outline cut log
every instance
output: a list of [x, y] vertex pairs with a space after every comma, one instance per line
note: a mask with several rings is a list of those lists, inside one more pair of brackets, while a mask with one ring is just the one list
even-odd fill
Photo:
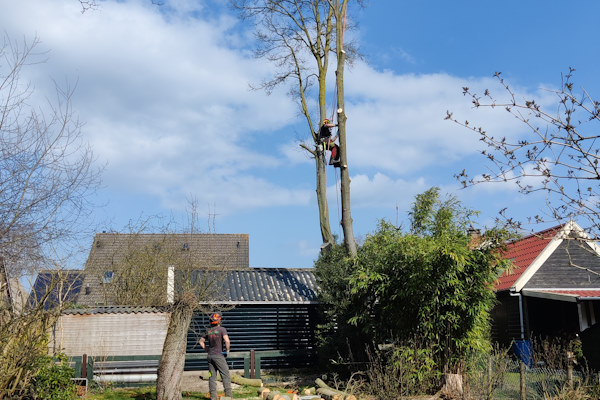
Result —
[[277, 391], [268, 391], [265, 397], [262, 397], [266, 400], [277, 400], [277, 399], [281, 393]]
[[316, 392], [316, 388], [312, 387], [310, 388], [308, 388], [304, 389], [303, 394], [306, 395], [314, 395]]
[[261, 387], [263, 386], [263, 383], [261, 379], [252, 379], [246, 378], [236, 374], [231, 374], [231, 381], [237, 384], [250, 386]]
[[270, 391], [270, 389], [268, 388], [262, 388], [258, 390], [259, 397], [260, 395], [262, 399], [262, 400], [266, 400], [267, 396]]
[[331, 389], [322, 379], [318, 378], [315, 381], [316, 385], [322, 388], [326, 388]]
[[[357, 400], [355, 396], [332, 388], [327, 385], [323, 380], [318, 378], [314, 381], [319, 387], [316, 392], [327, 400]], [[335, 394], [338, 397], [334, 397]]]
[[293, 396], [292, 395], [286, 394], [276, 391], [270, 391], [267, 396], [265, 400], [293, 400]]
[[[258, 379], [252, 379], [246, 378], [234, 373], [230, 374], [231, 382], [235, 383], [239, 385], [243, 385], [260, 387], [264, 386], [262, 380]], [[209, 380], [210, 376], [208, 371], [199, 371], [199, 377], [204, 380]], [[217, 373], [217, 381], [221, 382], [222, 380], [221, 375]]]
[[319, 395], [310, 394], [308, 395], [302, 395], [298, 397], [298, 400], [325, 400]]
[[323, 388], [321, 387], [317, 389], [317, 394], [318, 394], [326, 400], [344, 400], [344, 394], [333, 390], [328, 388]]
[[[200, 371], [199, 373], [199, 377], [204, 380], [208, 380], [209, 378], [209, 372], [207, 371]], [[217, 379], [219, 378], [218, 376]]]

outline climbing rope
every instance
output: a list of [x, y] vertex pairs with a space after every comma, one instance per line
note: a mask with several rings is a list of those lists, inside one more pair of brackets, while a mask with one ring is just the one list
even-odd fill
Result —
[[329, 120], [333, 122], [336, 115], [337, 98], [337, 84], [335, 84], [334, 87], [334, 94], [332, 99], [331, 112], [331, 116]]

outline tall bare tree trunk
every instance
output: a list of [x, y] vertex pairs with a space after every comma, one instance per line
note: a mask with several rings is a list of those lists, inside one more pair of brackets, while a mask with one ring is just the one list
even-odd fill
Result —
[[351, 216], [350, 195], [350, 181], [346, 145], [346, 119], [344, 97], [344, 80], [345, 52], [343, 46], [345, 18], [346, 9], [348, 0], [335, 0], [335, 6], [336, 30], [336, 43], [337, 65], [336, 77], [338, 113], [338, 127], [340, 159], [341, 165], [340, 169], [341, 183], [342, 227], [344, 235], [344, 243], [350, 255], [354, 258], [357, 254], [357, 249], [353, 231], [353, 221]]
[[[327, 196], [327, 188], [326, 159], [324, 150], [319, 143], [318, 135], [313, 132], [313, 138], [316, 149], [315, 154], [317, 186], [317, 197], [319, 212], [319, 218], [323, 245], [323, 249], [327, 247], [335, 242], [333, 236], [330, 224], [330, 220]], [[319, 68], [319, 75], [318, 79], [319, 85], [318, 99], [319, 105], [319, 129], [327, 115], [326, 92], [326, 78], [329, 56], [330, 42], [329, 38], [331, 34], [327, 34], [325, 39], [323, 57], [320, 61]], [[331, 16], [327, 17], [327, 32], [331, 32]], [[308, 113], [308, 107], [305, 108]]]
[[316, 189], [319, 214], [320, 225], [323, 244], [325, 248], [329, 243], [333, 244], [334, 240], [330, 225], [328, 204], [327, 197], [327, 183], [326, 174], [325, 155], [324, 151], [319, 149], [317, 144], [317, 148], [315, 154], [317, 187]]
[[163, 348], [156, 386], [157, 400], [179, 400], [182, 398], [181, 393], [181, 385], [184, 368], [187, 340], [187, 335], [195, 306], [194, 302], [180, 300], [174, 304]]

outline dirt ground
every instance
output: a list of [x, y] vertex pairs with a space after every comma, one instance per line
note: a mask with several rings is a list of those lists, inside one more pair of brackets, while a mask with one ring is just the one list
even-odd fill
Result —
[[[198, 392], [205, 393], [209, 393], [208, 382], [200, 378], [198, 371], [184, 371], [182, 382], [182, 391]], [[223, 392], [223, 387], [222, 382], [217, 381], [217, 389], [219, 392]], [[235, 389], [240, 386], [232, 383], [232, 389]]]

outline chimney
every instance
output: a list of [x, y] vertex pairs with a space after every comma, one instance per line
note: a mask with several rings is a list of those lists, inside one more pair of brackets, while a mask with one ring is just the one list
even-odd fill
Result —
[[470, 243], [469, 247], [472, 249], [478, 246], [481, 242], [481, 230], [479, 229], [473, 228], [473, 226], [469, 226], [471, 227], [467, 230], [467, 232], [470, 237]]

